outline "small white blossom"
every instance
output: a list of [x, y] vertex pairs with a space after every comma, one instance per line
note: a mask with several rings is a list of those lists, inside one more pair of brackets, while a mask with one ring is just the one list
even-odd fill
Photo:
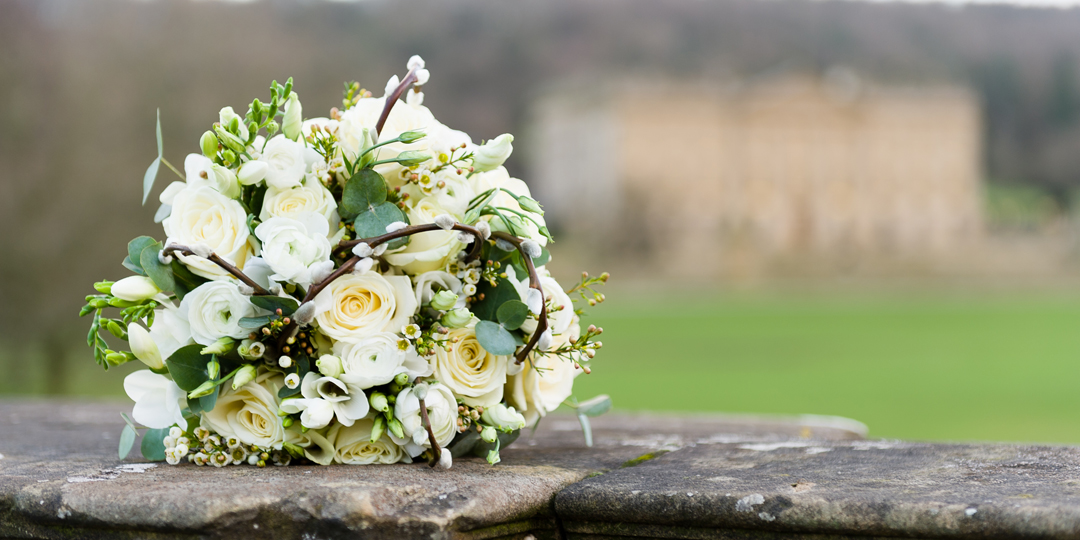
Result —
[[462, 292], [467, 296], [473, 296], [477, 293], [477, 288], [475, 284], [468, 283], [462, 287]]
[[189, 452], [189, 447], [185, 444], [178, 444], [173, 450], [178, 459], [186, 456]]
[[179, 464], [181, 458], [177, 454], [174, 448], [169, 448], [165, 451], [166, 461], [168, 464], [173, 465]]
[[419, 338], [421, 334], [421, 330], [419, 326], [415, 324], [410, 324], [402, 327], [402, 333], [405, 337], [413, 340]]
[[178, 439], [183, 435], [183, 431], [179, 427], [173, 426], [169, 431], [169, 436], [174, 439]]
[[209, 429], [200, 426], [200, 427], [195, 428], [194, 433], [196, 437], [200, 442], [204, 442], [210, 435]]
[[479, 268], [469, 268], [465, 273], [464, 279], [467, 283], [475, 285], [478, 284], [482, 276], [481, 272]]
[[286, 355], [282, 355], [278, 361], [278, 365], [282, 368], [288, 368], [293, 365], [293, 361], [290, 357]]
[[291, 373], [285, 377], [285, 385], [291, 389], [295, 389], [300, 383], [300, 379], [297, 373]]
[[163, 438], [163, 443], [166, 448], [171, 448], [175, 447], [175, 438], [171, 436], [167, 436]]

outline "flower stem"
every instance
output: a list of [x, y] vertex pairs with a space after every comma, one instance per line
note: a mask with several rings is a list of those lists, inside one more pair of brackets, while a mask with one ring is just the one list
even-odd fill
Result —
[[186, 181], [186, 177], [175, 168], [168, 160], [163, 157], [162, 156], [161, 161], [163, 163], [171, 170], [182, 180]]

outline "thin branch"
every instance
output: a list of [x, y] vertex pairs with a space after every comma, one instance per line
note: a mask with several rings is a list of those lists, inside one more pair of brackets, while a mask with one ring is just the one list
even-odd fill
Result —
[[[373, 248], [381, 244], [418, 233], [445, 230], [433, 223], [418, 225], [411, 225], [390, 233], [365, 239], [357, 239], [340, 243], [338, 248], [351, 248], [361, 243], [365, 243]], [[451, 229], [468, 233], [474, 236], [474, 241], [466, 260], [471, 261], [479, 257], [484, 238], [478, 228], [456, 222]]]
[[516, 364], [522, 364], [528, 355], [536, 346], [540, 337], [548, 328], [546, 300], [543, 294], [542, 286], [531, 257], [522, 248], [522, 239], [504, 232], [497, 231], [492, 233], [493, 238], [501, 239], [514, 245], [522, 257], [529, 275], [529, 287], [538, 290], [541, 294], [541, 308], [537, 326], [528, 342], [516, 355]]
[[376, 135], [380, 134], [384, 125], [387, 120], [391, 110], [407, 87], [412, 84], [417, 80], [417, 72], [420, 67], [413, 67], [408, 73], [391, 94], [387, 96], [383, 110], [376, 125]]
[[[212, 253], [207, 259], [234, 276], [254, 290], [256, 295], [269, 295], [272, 294], [242, 272], [240, 269], [226, 261], [215, 253]], [[162, 250], [167, 256], [176, 253], [180, 253], [184, 255], [197, 256], [189, 247], [175, 244], [171, 244]]]
[[418, 398], [422, 423], [428, 434], [430, 444], [434, 454], [432, 459], [429, 463], [430, 467], [434, 468], [438, 464], [441, 459], [441, 448], [437, 441], [433, 431], [427, 411], [425, 400]]

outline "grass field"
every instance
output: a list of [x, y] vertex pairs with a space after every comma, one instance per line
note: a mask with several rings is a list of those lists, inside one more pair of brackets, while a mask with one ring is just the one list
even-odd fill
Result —
[[668, 296], [618, 293], [596, 310], [592, 322], [604, 327], [604, 347], [593, 364], [593, 375], [579, 377], [575, 389], [580, 398], [608, 392], [619, 409], [825, 414], [847, 416], [868, 424], [872, 436], [918, 439], [1080, 442], [1080, 299], [1074, 295], [992, 296], [895, 295], [836, 299], [823, 296], [778, 297]]
[[[786, 295], [657, 294], [628, 289], [611, 289], [608, 302], [596, 308], [586, 320], [604, 327], [604, 347], [594, 363], [594, 374], [577, 378], [576, 393], [580, 399], [607, 392], [620, 410], [711, 411], [842, 415], [867, 423], [872, 436], [940, 440], [1000, 440], [1080, 443], [1080, 294], [991, 295], [964, 294]], [[122, 376], [114, 371], [102, 373], [84, 348], [69, 357], [66, 389], [73, 394], [122, 397]], [[42, 388], [43, 373], [0, 381], [0, 393], [27, 393]]]

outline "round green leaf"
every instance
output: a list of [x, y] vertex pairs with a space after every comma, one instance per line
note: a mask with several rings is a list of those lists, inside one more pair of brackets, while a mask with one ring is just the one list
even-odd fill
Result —
[[577, 413], [589, 416], [599, 416], [609, 411], [612, 405], [612, 399], [607, 395], [599, 395], [577, 404]]
[[144, 458], [150, 461], [165, 461], [165, 455], [164, 437], [168, 435], [169, 428], [163, 428], [159, 429], [149, 429], [143, 436], [141, 444], [141, 451]]
[[[386, 227], [395, 222], [408, 222], [406, 216], [395, 204], [388, 202], [383, 202], [364, 211], [355, 217], [354, 224], [357, 238], [369, 238], [386, 234]], [[408, 242], [408, 238], [401, 238], [388, 243], [388, 249], [394, 249], [404, 245]]]
[[131, 240], [128, 244], [128, 259], [125, 261], [130, 261], [133, 265], [141, 269], [141, 255], [143, 250], [150, 246], [158, 243], [154, 238], [147, 236], [140, 236]]
[[475, 316], [482, 320], [493, 321], [497, 321], [497, 311], [505, 302], [512, 301], [520, 301], [520, 296], [515, 287], [506, 279], [498, 279], [495, 287], [491, 287], [489, 283], [485, 280], [481, 280], [477, 286], [478, 296], [482, 293], [484, 299], [471, 305], [471, 309]]
[[356, 215], [385, 202], [387, 197], [387, 187], [384, 178], [377, 172], [371, 169], [363, 169], [348, 180], [343, 191], [341, 207], [350, 215]]
[[171, 266], [162, 264], [158, 257], [162, 247], [160, 243], [156, 243], [143, 250], [140, 256], [140, 263], [149, 278], [163, 291], [173, 291], [176, 287]]
[[529, 311], [527, 305], [519, 300], [510, 300], [503, 303], [498, 309], [496, 313], [496, 317], [503, 327], [508, 330], [515, 330], [521, 327], [527, 317]]
[[209, 379], [206, 366], [212, 357], [199, 353], [203, 349], [202, 345], [194, 344], [180, 348], [166, 360], [166, 364], [173, 379], [181, 389], [190, 392], [198, 388], [201, 384]]
[[500, 356], [510, 355], [514, 353], [519, 343], [517, 339], [507, 330], [498, 324], [488, 321], [480, 321], [476, 326], [475, 330], [477, 339], [483, 348], [492, 354]]

